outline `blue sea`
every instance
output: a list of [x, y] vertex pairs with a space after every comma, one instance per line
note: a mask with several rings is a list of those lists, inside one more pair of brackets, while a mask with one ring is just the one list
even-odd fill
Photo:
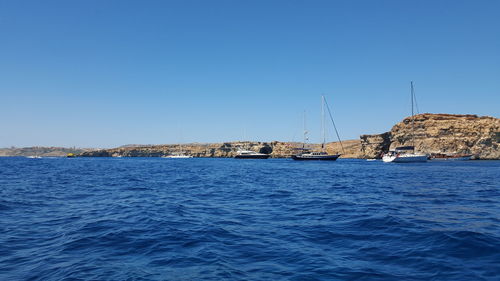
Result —
[[0, 280], [500, 280], [500, 161], [431, 162], [427, 163], [401, 164], [342, 159], [334, 162], [298, 162], [288, 159], [251, 160], [221, 159], [101, 158], [56, 158], [52, 159], [0, 158]]

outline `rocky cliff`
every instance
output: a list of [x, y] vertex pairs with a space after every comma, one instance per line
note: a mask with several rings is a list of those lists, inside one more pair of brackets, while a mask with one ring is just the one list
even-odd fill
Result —
[[[97, 150], [84, 152], [78, 155], [82, 157], [159, 157], [179, 153], [183, 153], [197, 157], [234, 157], [239, 149], [246, 149], [262, 153], [270, 154], [271, 156], [276, 158], [289, 157], [293, 154], [297, 153], [298, 149], [303, 146], [300, 143], [275, 141], [271, 142], [261, 142], [242, 141], [238, 142], [213, 143], [205, 144], [198, 144], [200, 143], [177, 145], [150, 145], [140, 146], [136, 145], [128, 147], [121, 147], [110, 149]], [[346, 153], [343, 157], [353, 158], [360, 157], [360, 143], [356, 140], [343, 142]], [[328, 152], [333, 153], [343, 153], [339, 143], [329, 143], [326, 147]], [[309, 144], [307, 148], [314, 149], [319, 149], [321, 145], [315, 144]]]
[[360, 137], [362, 158], [381, 158], [382, 153], [388, 151], [391, 144], [391, 135], [389, 131], [385, 133], [372, 135], [361, 135]]
[[[491, 117], [472, 115], [436, 114], [425, 113], [414, 116], [413, 126], [412, 123], [412, 117], [407, 117], [402, 121], [393, 126], [390, 132], [377, 135], [365, 135], [361, 136], [361, 148], [365, 158], [377, 158], [382, 153], [399, 146], [414, 145], [418, 151], [428, 153], [459, 153], [472, 154], [479, 159], [500, 159], [500, 149], [499, 145], [500, 137], [500, 119]], [[414, 144], [411, 136], [414, 135]]]

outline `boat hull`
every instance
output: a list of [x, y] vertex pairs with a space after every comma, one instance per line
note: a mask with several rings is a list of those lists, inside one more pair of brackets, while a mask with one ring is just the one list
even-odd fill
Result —
[[263, 154], [261, 155], [237, 155], [233, 158], [238, 159], [267, 159], [271, 156], [269, 155]]
[[335, 161], [340, 155], [338, 154], [336, 155], [305, 155], [307, 156], [301, 155], [292, 155], [292, 159], [294, 160], [303, 161], [311, 160], [320, 161]]
[[193, 156], [185, 155], [171, 155], [167, 156], [163, 156], [162, 158], [178, 159], [182, 159], [193, 158]]
[[471, 160], [471, 156], [465, 156], [461, 157], [444, 157], [434, 158], [430, 158], [431, 161], [464, 161]]
[[383, 162], [403, 163], [408, 163], [423, 162], [427, 162], [428, 158], [427, 155], [413, 155], [409, 156], [385, 156], [382, 158]]

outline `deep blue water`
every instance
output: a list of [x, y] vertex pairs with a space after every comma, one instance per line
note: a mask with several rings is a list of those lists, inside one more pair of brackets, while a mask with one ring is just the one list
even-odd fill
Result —
[[500, 280], [500, 161], [483, 161], [400, 164], [341, 159], [335, 162], [296, 162], [286, 159], [252, 160], [220, 159], [103, 158], [46, 159], [0, 158], [0, 280]]

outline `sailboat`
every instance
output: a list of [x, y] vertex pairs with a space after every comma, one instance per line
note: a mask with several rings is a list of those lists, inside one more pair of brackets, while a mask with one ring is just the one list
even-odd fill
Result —
[[390, 150], [388, 153], [384, 154], [382, 158], [383, 162], [408, 163], [413, 162], [426, 162], [428, 159], [428, 155], [421, 153], [415, 152], [414, 121], [414, 102], [415, 98], [414, 91], [413, 81], [411, 81], [411, 111], [412, 117], [411, 121], [412, 131], [412, 146], [407, 146], [397, 147], [393, 150]]
[[179, 144], [179, 151], [173, 154], [162, 156], [162, 158], [171, 158], [180, 159], [189, 158], [193, 158], [193, 156], [185, 154], [182, 150], [182, 146], [183, 145]]
[[306, 151], [305, 146], [307, 139], [307, 131], [305, 125], [305, 117], [304, 120], [304, 135], [303, 152], [295, 155], [292, 155], [292, 159], [297, 160], [318, 160], [335, 161], [341, 154], [328, 154], [326, 151], [326, 147], [325, 145], [326, 141], [325, 118], [325, 104], [327, 108], [336, 133], [343, 150], [343, 147], [337, 130], [329, 107], [324, 96], [322, 96], [321, 112], [322, 118], [322, 123], [321, 121], [322, 129], [322, 142], [321, 151]]

